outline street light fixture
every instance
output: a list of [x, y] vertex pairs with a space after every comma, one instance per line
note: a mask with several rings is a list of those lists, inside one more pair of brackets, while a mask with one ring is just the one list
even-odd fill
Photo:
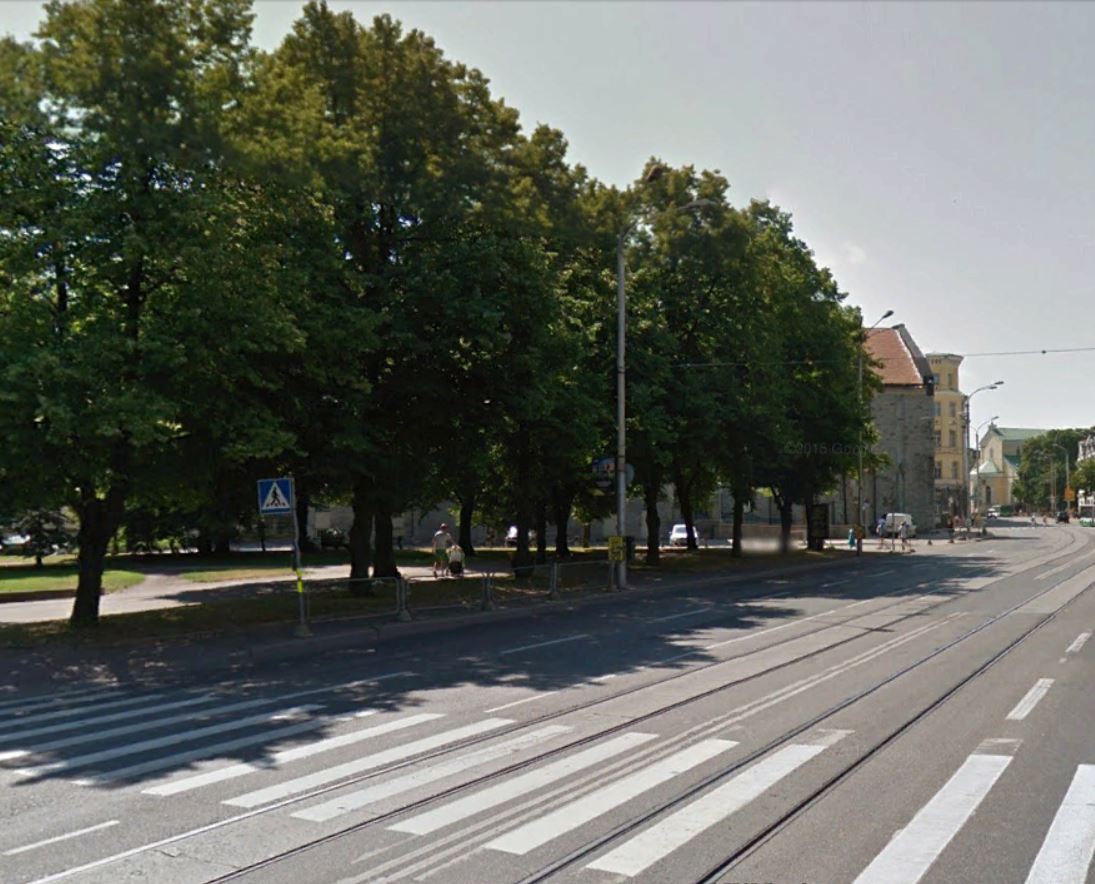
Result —
[[[641, 216], [631, 221], [617, 236], [617, 446], [615, 470], [617, 485], [617, 536], [625, 538], [626, 496], [626, 312], [626, 273], [625, 250], [626, 240], [641, 220]], [[699, 198], [680, 206], [670, 207], [674, 213], [680, 213], [703, 207], [717, 205], [712, 199]], [[618, 589], [625, 589], [627, 577], [627, 555], [625, 546], [624, 556], [618, 567]], [[652, 183], [664, 173], [664, 167], [655, 164], [644, 176], [643, 183]]]
[[962, 477], [964, 494], [963, 495], [963, 516], [966, 527], [967, 537], [969, 532], [970, 508], [970, 490], [968, 462], [969, 451], [970, 407], [970, 402], [974, 396], [981, 392], [996, 389], [1004, 384], [1003, 379], [978, 388], [964, 398], [963, 409], [964, 432], [963, 437], [963, 472]]
[[[864, 509], [862, 492], [863, 480], [863, 432], [861, 424], [859, 431], [857, 479], [857, 524], [859, 528], [857, 532], [857, 556], [862, 553], [862, 541], [859, 535], [864, 532]], [[863, 388], [864, 366], [863, 350], [861, 347], [858, 359], [858, 400], [861, 414], [863, 403]], [[883, 321], [893, 315], [894, 311], [890, 308], [874, 323], [866, 329], [863, 345], [865, 348], [868, 335]]]

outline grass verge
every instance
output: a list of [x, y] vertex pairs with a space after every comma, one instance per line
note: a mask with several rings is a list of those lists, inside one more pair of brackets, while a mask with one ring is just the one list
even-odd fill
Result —
[[[75, 589], [78, 581], [78, 568], [74, 565], [65, 564], [61, 565], [48, 565], [41, 569], [36, 569], [31, 565], [7, 567], [0, 569], [0, 594], [22, 592], [48, 592]], [[145, 579], [145, 575], [132, 571], [112, 569], [105, 571], [103, 578], [104, 591], [110, 592], [137, 585]]]

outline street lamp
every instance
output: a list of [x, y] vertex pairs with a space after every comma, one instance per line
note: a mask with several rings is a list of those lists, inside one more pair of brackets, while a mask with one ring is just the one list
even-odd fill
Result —
[[[979, 508], [980, 506], [981, 487], [980, 482], [980, 430], [987, 424], [991, 424], [1000, 418], [995, 416], [978, 425], [975, 430], [975, 440], [976, 456], [977, 460], [975, 468], [976, 473], [975, 494], [977, 498]], [[965, 480], [968, 482], [968, 476]]]
[[969, 454], [970, 402], [974, 396], [983, 391], [994, 390], [1003, 385], [1004, 381], [1000, 380], [978, 388], [965, 397], [963, 405], [963, 472], [962, 477], [964, 494], [963, 495], [963, 515], [966, 527], [967, 537], [969, 532], [970, 506], [970, 500], [968, 458]]
[[[621, 539], [625, 537], [626, 477], [626, 308], [626, 279], [625, 245], [628, 237], [640, 221], [641, 216], [630, 222], [617, 236], [617, 421], [617, 446], [615, 470], [617, 482], [617, 534]], [[712, 200], [700, 198], [672, 208], [675, 214], [715, 204]], [[625, 547], [624, 556], [618, 567], [618, 589], [626, 589], [627, 560]], [[644, 183], [649, 183], [657, 179], [664, 171], [664, 167], [654, 165], [644, 178]]]
[[[862, 487], [863, 483], [863, 431], [861, 423], [859, 432], [857, 480], [857, 523], [860, 529], [864, 531], [864, 521]], [[864, 364], [863, 350], [861, 347], [858, 359], [858, 400], [861, 414], [862, 416]], [[866, 330], [863, 344], [865, 348], [867, 335], [883, 321], [893, 315], [894, 311], [890, 308], [879, 319]], [[857, 556], [862, 553], [862, 542], [858, 539], [857, 546]]]

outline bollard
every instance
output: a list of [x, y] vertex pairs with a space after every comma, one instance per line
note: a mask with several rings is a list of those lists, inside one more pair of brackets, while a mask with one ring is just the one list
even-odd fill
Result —
[[616, 567], [615, 562], [609, 561], [608, 566], [609, 570], [608, 581], [608, 591], [613, 592], [617, 590], [616, 581]]
[[296, 587], [299, 603], [299, 621], [294, 630], [294, 635], [298, 637], [311, 637], [313, 634], [308, 624], [307, 607], [307, 601], [300, 569], [296, 568]]
[[412, 619], [408, 609], [408, 600], [409, 590], [408, 583], [405, 578], [400, 577], [396, 579], [397, 609], [396, 619], [401, 622], [406, 622]]
[[494, 609], [494, 605], [491, 592], [491, 578], [489, 574], [483, 576], [483, 596], [481, 606], [482, 611], [489, 611]]
[[559, 600], [560, 596], [558, 579], [559, 575], [558, 571], [559, 567], [558, 562], [551, 562], [549, 599], [554, 600]]

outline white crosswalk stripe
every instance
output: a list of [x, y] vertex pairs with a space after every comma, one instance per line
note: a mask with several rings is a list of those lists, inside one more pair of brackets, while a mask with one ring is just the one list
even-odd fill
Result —
[[[92, 701], [81, 701], [79, 705], [58, 709], [51, 709], [42, 713], [34, 712], [29, 715], [3, 721], [0, 725], [0, 731], [14, 730], [28, 725], [65, 718], [70, 718], [89, 713], [96, 714], [105, 709], [126, 706], [134, 706], [163, 698], [164, 694], [154, 693], [135, 697], [125, 697], [104, 702]], [[139, 714], [141, 710], [136, 710], [131, 714]]]
[[415, 834], [427, 834], [536, 790], [577, 772], [587, 769], [657, 738], [655, 734], [628, 732], [619, 735], [607, 741], [524, 774], [511, 778], [435, 809], [394, 824], [388, 829]]
[[586, 795], [493, 840], [485, 846], [489, 849], [521, 855], [585, 824], [607, 812], [723, 753], [738, 745], [735, 741], [709, 739], [688, 747], [643, 768], [623, 778], [606, 784]]
[[323, 718], [316, 718], [272, 730], [267, 729], [227, 741], [204, 745], [196, 749], [160, 756], [144, 761], [73, 781], [77, 786], [100, 786], [176, 767], [181, 765], [212, 758], [254, 746], [268, 746], [280, 740], [289, 738], [327, 726], [330, 720]]
[[171, 781], [163, 784], [144, 789], [144, 794], [169, 796], [246, 775], [259, 770], [277, 768], [294, 761], [408, 728], [443, 717], [440, 713], [421, 713], [374, 726], [330, 737], [275, 753], [270, 760], [260, 766], [247, 763], [240, 763]]
[[855, 884], [914, 884], [919, 881], [976, 809], [1012, 760], [1011, 756], [975, 753], [970, 755], [954, 775], [914, 817], [907, 827], [898, 831], [889, 843], [857, 878]]
[[469, 770], [510, 755], [572, 730], [568, 726], [551, 725], [512, 739], [410, 773], [385, 782], [346, 794], [327, 802], [293, 813], [293, 817], [318, 822], [323, 822], [382, 800]]
[[1027, 878], [1025, 884], [1083, 884], [1087, 879], [1095, 849], [1095, 765], [1085, 764], [1078, 767], [1070, 786], [1059, 808]]
[[724, 784], [707, 793], [588, 865], [588, 868], [630, 876], [636, 875], [683, 846], [695, 837], [733, 814], [845, 736], [849, 731], [828, 731], [809, 743], [788, 745], [747, 768]]
[[[135, 716], [194, 706], [211, 702], [216, 698], [212, 694], [183, 700], [143, 707], [139, 709], [117, 712], [53, 724], [11, 734], [0, 734], [0, 745], [42, 736], [131, 718]], [[123, 729], [121, 733], [146, 729], [183, 720], [193, 716], [178, 716], [171, 718], [158, 718], [153, 722], [143, 722], [129, 729]], [[94, 739], [117, 735], [118, 731], [111, 733], [95, 729], [68, 743], [69, 745]], [[0, 751], [0, 760], [27, 754], [25, 750], [15, 753]], [[58, 744], [44, 745], [36, 740], [32, 745], [36, 751], [41, 749], [56, 748]], [[215, 710], [201, 710], [196, 715], [212, 714]]]
[[410, 758], [421, 753], [434, 749], [511, 724], [513, 720], [491, 718], [398, 746], [304, 776], [261, 789], [224, 801], [228, 805], [250, 808], [301, 793], [352, 775]]
[[118, 693], [116, 688], [107, 688], [90, 691], [80, 688], [59, 691], [33, 697], [13, 697], [0, 701], [0, 710], [5, 714], [16, 714], [24, 710], [31, 710], [47, 706], [71, 702], [74, 698], [79, 701], [84, 701]]
[[1054, 678], [1041, 678], [1035, 684], [1007, 715], [1007, 720], [1022, 720], [1026, 718], [1054, 684]]
[[314, 711], [322, 707], [318, 705], [307, 705], [236, 719], [197, 729], [177, 731], [167, 735], [64, 759], [60, 761], [34, 767], [18, 769], [17, 773], [24, 776], [38, 776], [48, 773], [75, 769], [131, 755], [233, 730], [237, 730], [289, 718]]

